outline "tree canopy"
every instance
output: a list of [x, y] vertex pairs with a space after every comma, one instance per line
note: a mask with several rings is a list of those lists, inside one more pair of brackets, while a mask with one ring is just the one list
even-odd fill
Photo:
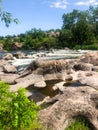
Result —
[[[9, 50], [13, 50], [13, 47], [16, 42], [17, 42], [22, 45], [22, 47], [21, 49], [31, 50], [32, 49], [38, 50], [39, 49], [45, 49], [58, 48], [62, 48], [67, 47], [73, 49], [73, 48], [76, 49], [98, 49], [98, 6], [95, 7], [91, 6], [90, 6], [88, 10], [81, 11], [79, 10], [74, 9], [73, 11], [62, 15], [62, 22], [63, 20], [62, 28], [60, 29], [55, 29], [57, 30], [52, 29], [47, 31], [44, 31], [40, 29], [33, 28], [30, 30], [25, 32], [25, 33], [17, 35], [18, 36], [12, 36], [0, 37], [0, 43], [4, 45], [4, 49]], [[10, 13], [4, 13], [1, 9], [2, 14], [1, 12], [2, 15], [0, 16], [3, 21], [5, 22], [6, 26], [10, 26], [8, 25], [13, 21], [15, 21]]]
[[[83, 46], [95, 44], [97, 45], [98, 37], [98, 7], [96, 7], [90, 6], [89, 9], [84, 11], [74, 10], [72, 12], [65, 14], [63, 14], [62, 19], [63, 19], [63, 23], [60, 37], [60, 43], [63, 44], [65, 45], [63, 46], [67, 46], [71, 48], [72, 46], [72, 48], [76, 46], [77, 45], [81, 46], [81, 47]], [[61, 40], [62, 38], [62, 42]]]

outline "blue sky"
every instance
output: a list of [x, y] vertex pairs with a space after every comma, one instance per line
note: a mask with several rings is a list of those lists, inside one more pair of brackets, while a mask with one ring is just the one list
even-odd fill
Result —
[[13, 14], [14, 17], [19, 19], [20, 23], [17, 25], [12, 23], [9, 28], [6, 28], [4, 24], [5, 23], [0, 22], [0, 36], [11, 35], [16, 35], [22, 33], [24, 33], [29, 30], [33, 28], [35, 28], [39, 29], [39, 28], [43, 30], [56, 29], [61, 28], [62, 24], [63, 24], [62, 19], [62, 15], [65, 13], [71, 12], [73, 9], [77, 9], [82, 10], [89, 9], [87, 8], [91, 5], [95, 5], [94, 6], [98, 5], [98, 0], [3, 0], [3, 1], [1, 4], [1, 5], [5, 11], [7, 11]]

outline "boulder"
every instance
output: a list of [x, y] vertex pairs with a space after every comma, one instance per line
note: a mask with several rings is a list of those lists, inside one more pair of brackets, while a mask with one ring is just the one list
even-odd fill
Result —
[[[46, 129], [57, 130], [65, 130], [72, 119], [73, 120], [79, 117], [83, 117], [88, 120], [88, 122], [93, 130], [98, 130], [98, 107], [95, 106], [98, 106], [98, 92], [94, 89], [88, 86], [83, 86], [85, 87], [77, 87], [79, 88], [74, 87], [70, 87], [66, 88], [66, 89], [63, 94], [59, 95], [56, 97], [54, 97], [54, 102], [49, 105], [43, 109], [41, 111], [40, 109], [39, 116], [40, 120], [43, 124], [43, 125]], [[47, 104], [49, 104], [48, 101]], [[53, 100], [52, 98], [51, 100]]]

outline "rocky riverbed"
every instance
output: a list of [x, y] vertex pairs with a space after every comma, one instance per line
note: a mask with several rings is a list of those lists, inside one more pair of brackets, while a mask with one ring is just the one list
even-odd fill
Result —
[[[29, 99], [32, 99], [39, 105], [44, 109], [40, 110], [39, 115], [40, 120], [47, 129], [56, 130], [64, 130], [68, 125], [71, 120], [73, 120], [79, 116], [83, 117], [88, 121], [90, 125], [92, 130], [98, 130], [98, 52], [90, 52], [90, 51], [84, 54], [82, 52], [79, 57], [76, 59], [68, 59], [70, 58], [64, 59], [66, 58], [50, 59], [50, 58], [47, 53], [47, 56], [43, 55], [34, 57], [34, 54], [32, 59], [33, 60], [27, 63], [25, 67], [19, 69], [17, 65], [15, 64], [15, 60], [19, 59], [23, 60], [24, 58], [29, 59], [28, 56], [19, 53], [14, 55], [8, 53], [1, 58], [0, 63], [0, 80], [10, 84], [10, 91], [17, 91], [19, 87], [22, 87], [27, 89], [28, 90], [27, 95]], [[54, 51], [53, 54], [54, 56]]]

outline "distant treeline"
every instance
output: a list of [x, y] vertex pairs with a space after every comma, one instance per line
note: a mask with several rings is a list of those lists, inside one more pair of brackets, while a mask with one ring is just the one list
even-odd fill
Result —
[[0, 44], [3, 44], [4, 48], [4, 49], [8, 50], [23, 49], [27, 50], [30, 49], [30, 50], [33, 49], [37, 50], [40, 49], [47, 49], [55, 48], [60, 49], [68, 47], [68, 48], [73, 49], [98, 49], [98, 7], [96, 7], [90, 6], [89, 9], [84, 11], [74, 10], [72, 12], [65, 14], [63, 14], [62, 18], [63, 22], [62, 27], [63, 28], [55, 30], [53, 29], [47, 31], [43, 31], [40, 29], [38, 29], [34, 28], [29, 31], [25, 32], [24, 34], [20, 34], [16, 36], [10, 36], [0, 37]]

